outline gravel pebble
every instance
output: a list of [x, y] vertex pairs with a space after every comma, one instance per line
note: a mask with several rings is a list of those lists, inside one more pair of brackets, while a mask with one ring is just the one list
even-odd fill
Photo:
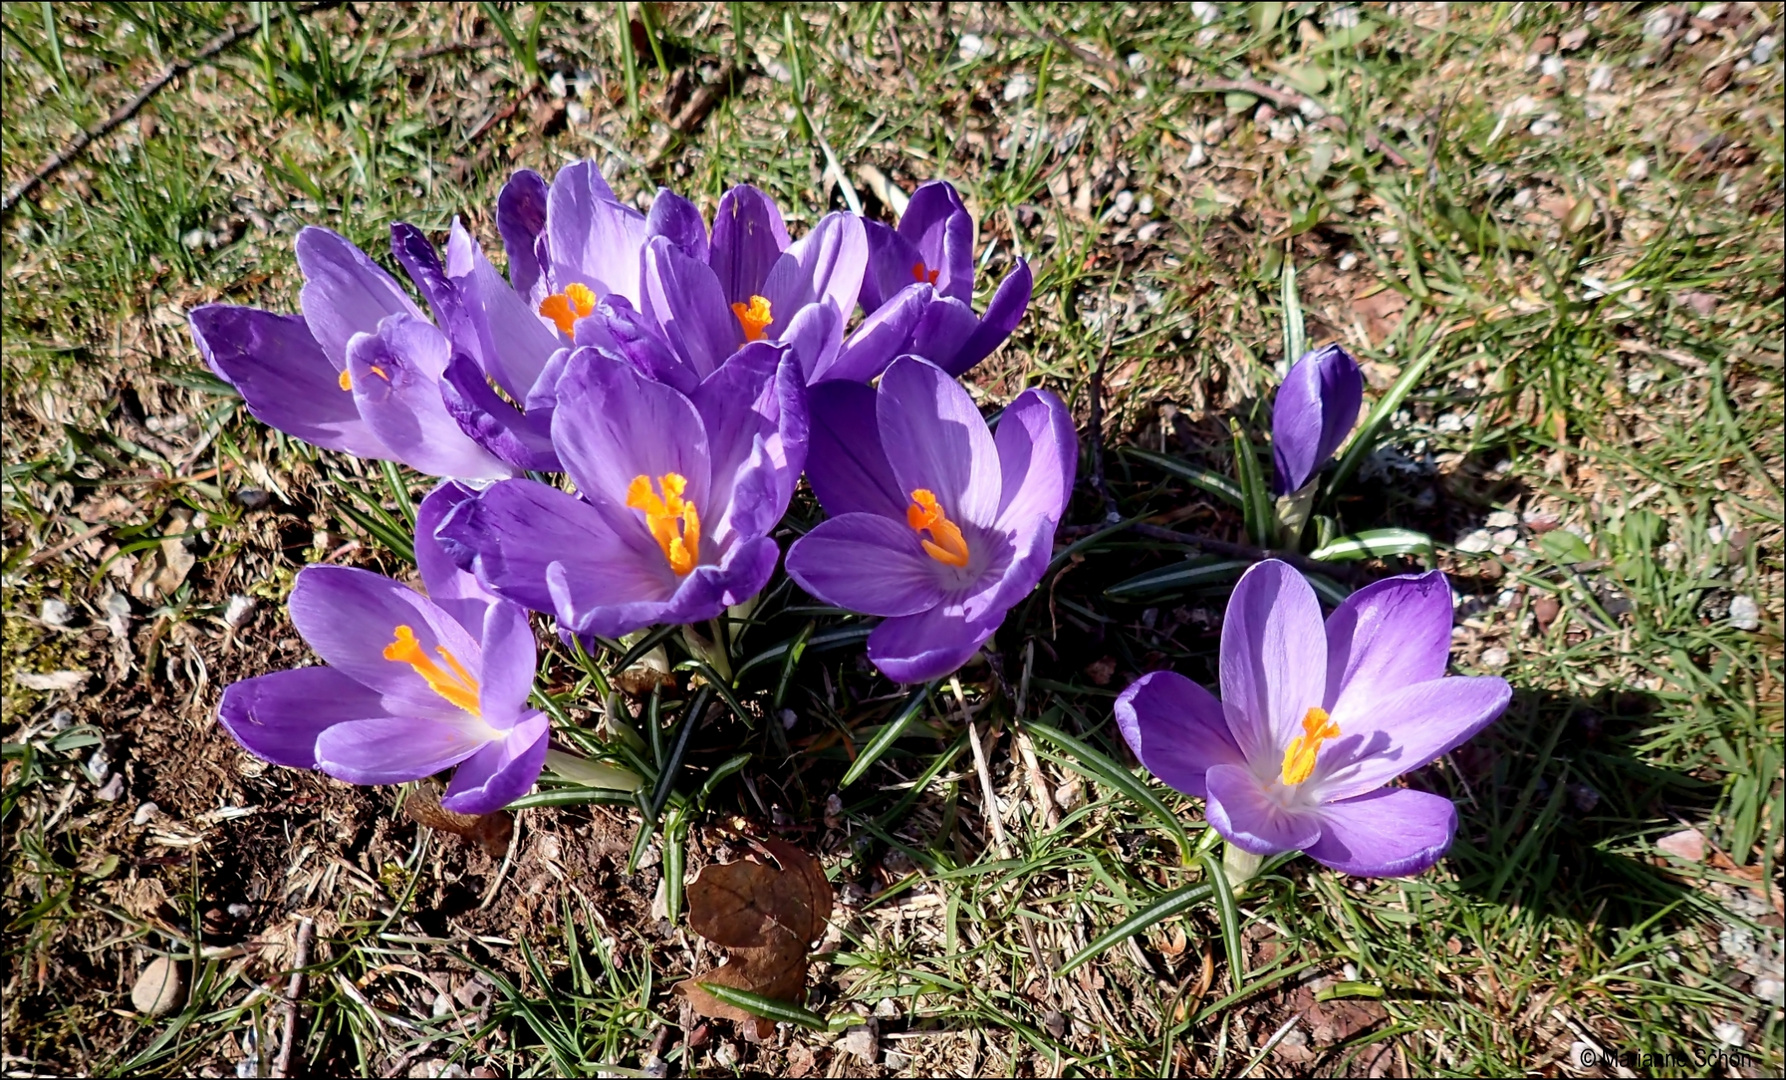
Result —
[[137, 1011], [149, 1016], [162, 1016], [176, 1011], [184, 1001], [184, 978], [179, 964], [170, 957], [162, 956], [156, 958], [147, 965], [139, 976], [131, 991], [131, 1001]]
[[1757, 602], [1750, 596], [1739, 594], [1731, 598], [1729, 610], [1729, 618], [1732, 626], [1738, 630], [1751, 631], [1759, 630], [1759, 608]]

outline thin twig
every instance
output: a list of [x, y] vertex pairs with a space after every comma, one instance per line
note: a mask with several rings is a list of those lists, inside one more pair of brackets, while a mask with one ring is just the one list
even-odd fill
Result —
[[271, 1076], [282, 1078], [290, 1075], [290, 1063], [295, 1043], [298, 1018], [298, 1002], [304, 991], [307, 967], [314, 936], [314, 920], [306, 915], [301, 919], [297, 934], [293, 970], [288, 986], [284, 1007], [284, 1023], [280, 1049], [271, 1072]]
[[[257, 20], [218, 35], [195, 56], [170, 63], [134, 97], [117, 108], [101, 123], [80, 133], [72, 142], [49, 159], [32, 174], [7, 193], [0, 205], [0, 213], [10, 213], [20, 201], [77, 158], [96, 140], [105, 136], [131, 118], [153, 97], [175, 79], [195, 66], [205, 63], [258, 31], [263, 23]], [[341, 0], [319, 0], [296, 9], [296, 14], [303, 15], [340, 5]], [[272, 18], [279, 17], [277, 10]]]
[[[1218, 93], [1243, 92], [1267, 99], [1282, 107], [1302, 110], [1307, 105], [1320, 109], [1324, 115], [1316, 124], [1342, 134], [1351, 130], [1343, 119], [1325, 112], [1325, 107], [1313, 99], [1292, 91], [1281, 89], [1253, 80], [1213, 79], [1195, 83], [1181, 81], [1176, 88], [1185, 93]], [[1385, 141], [1372, 129], [1366, 128], [1362, 134], [1367, 146], [1380, 153], [1395, 166], [1406, 168], [1409, 164], [1408, 160]]]

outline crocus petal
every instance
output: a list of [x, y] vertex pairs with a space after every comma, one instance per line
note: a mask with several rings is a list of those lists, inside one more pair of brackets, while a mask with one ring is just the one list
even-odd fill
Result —
[[440, 801], [443, 809], [456, 813], [478, 815], [494, 813], [531, 790], [540, 774], [549, 744], [549, 721], [545, 715], [536, 712], [509, 729], [506, 738], [488, 743], [460, 764]]
[[507, 602], [492, 604], [486, 611], [480, 638], [482, 657], [480, 685], [480, 714], [486, 723], [499, 730], [508, 730], [527, 712], [526, 703], [531, 692], [536, 665], [536, 646], [526, 614], [519, 606]]
[[643, 315], [654, 322], [685, 364], [703, 379], [712, 373], [733, 353], [740, 341], [740, 326], [727, 304], [718, 278], [705, 262], [692, 257], [666, 237], [652, 237], [644, 252]]
[[573, 282], [589, 286], [599, 295], [617, 293], [636, 305], [640, 302], [640, 253], [645, 237], [645, 217], [636, 210], [618, 203], [593, 162], [576, 162], [560, 169], [549, 188], [547, 232], [553, 268], [552, 287], [559, 292]]
[[707, 431], [711, 473], [707, 507], [701, 507], [704, 537], [723, 547], [734, 535], [755, 536], [767, 534], [782, 517], [805, 458], [807, 436], [805, 390], [797, 365], [785, 347], [769, 342], [754, 342], [743, 347], [698, 387], [690, 398]]
[[389, 784], [417, 780], [461, 762], [483, 747], [488, 740], [480, 726], [413, 717], [384, 717], [338, 724], [322, 732], [316, 740], [317, 767], [329, 775], [353, 784]]
[[463, 282], [464, 313], [485, 371], [514, 400], [522, 400], [534, 385], [547, 362], [564, 343], [513, 288], [499, 275], [481, 251], [474, 250], [471, 270]]
[[193, 308], [188, 317], [194, 341], [213, 372], [237, 389], [251, 414], [271, 427], [323, 448], [372, 459], [392, 459], [394, 455], [360, 415], [352, 394], [340, 388], [338, 370], [323, 353], [302, 317], [280, 315], [253, 308], [216, 304]]
[[591, 351], [567, 369], [559, 381], [557, 406], [553, 420], [553, 441], [566, 468], [584, 499], [623, 515], [639, 516], [626, 506], [628, 489], [637, 476], [647, 476], [655, 486], [664, 474], [677, 473], [687, 480], [685, 495], [704, 516], [709, 506], [709, 451], [705, 427], [690, 399], [670, 387], [645, 378], [623, 360]]
[[686, 394], [692, 391], [703, 377], [674, 350], [661, 334], [655, 320], [649, 319], [620, 297], [608, 297], [599, 302], [591, 316], [578, 321], [575, 328], [575, 342], [580, 347], [590, 347], [611, 352], [622, 357], [647, 378], [669, 385]]
[[1015, 269], [1003, 280], [974, 329], [948, 362], [942, 365], [950, 374], [959, 377], [997, 349], [1009, 337], [1023, 317], [1031, 297], [1033, 278], [1027, 262], [1020, 259]]
[[952, 185], [942, 179], [921, 185], [913, 194], [899, 222], [897, 233], [914, 247], [928, 270], [937, 272], [936, 288], [939, 294], [968, 303], [972, 301], [974, 279], [973, 252], [974, 227], [973, 220]]
[[958, 524], [991, 525], [998, 513], [1001, 477], [998, 454], [991, 433], [966, 391], [937, 366], [911, 356], [895, 360], [882, 377], [877, 400], [877, 418], [884, 448], [901, 490], [907, 497], [915, 489], [931, 490], [945, 513]]
[[711, 242], [710, 263], [720, 281], [728, 303], [748, 303], [753, 295], [762, 295], [769, 272], [789, 244], [789, 237], [778, 209], [765, 193], [749, 185], [739, 185], [724, 193], [715, 214]]
[[1320, 807], [1321, 837], [1315, 844], [1306, 846], [1306, 854], [1322, 864], [1348, 874], [1378, 877], [1398, 877], [1416, 875], [1434, 865], [1452, 843], [1457, 823], [1456, 807], [1450, 800], [1435, 794], [1407, 789], [1388, 789]]
[[1335, 710], [1330, 718], [1341, 734], [1324, 746], [1308, 784], [1321, 801], [1336, 801], [1369, 792], [1396, 777], [1426, 764], [1471, 738], [1503, 712], [1512, 694], [1508, 683], [1495, 676], [1437, 678], [1382, 695], [1349, 696], [1344, 710]]
[[876, 513], [903, 521], [909, 497], [901, 488], [881, 445], [876, 409], [875, 389], [855, 382], [825, 382], [807, 389], [812, 422], [811, 441], [806, 464], [807, 479], [828, 516], [836, 517], [855, 512]]
[[801, 240], [788, 248], [774, 264], [763, 286], [763, 294], [770, 303], [778, 327], [800, 307], [828, 300], [841, 319], [857, 305], [867, 258], [867, 243], [860, 218], [846, 212], [829, 213]]
[[705, 265], [709, 262], [709, 242], [707, 228], [699, 210], [693, 203], [668, 189], [660, 187], [646, 220], [646, 238], [664, 237], [687, 256]]
[[1040, 519], [1058, 523], [1071, 497], [1077, 463], [1077, 439], [1071, 413], [1055, 394], [1037, 387], [1024, 391], [1002, 414], [994, 437], [1001, 469], [1001, 501], [996, 520], [998, 528], [1014, 532]]
[[859, 298], [863, 311], [873, 313], [901, 290], [919, 282], [917, 271], [921, 268], [922, 258], [912, 244], [893, 229], [874, 221], [863, 219], [863, 227], [868, 250], [868, 259]]
[[218, 718], [230, 735], [252, 754], [275, 764], [299, 768], [316, 768], [316, 739], [323, 731], [338, 724], [383, 716], [387, 712], [380, 693], [329, 667], [317, 666], [275, 672], [234, 683], [225, 689], [219, 707]]
[[824, 602], [863, 614], [886, 617], [911, 615], [935, 607], [944, 600], [939, 564], [924, 553], [913, 530], [902, 523], [876, 514], [858, 513], [827, 519], [793, 544], [786, 558], [786, 572], [808, 592]]
[[1284, 852], [1305, 850], [1318, 841], [1322, 833], [1322, 819], [1315, 810], [1289, 811], [1270, 799], [1248, 767], [1236, 764], [1219, 764], [1209, 768], [1205, 775], [1205, 813], [1208, 821], [1225, 839], [1244, 850], [1257, 855], [1272, 855]]
[[445, 406], [439, 380], [451, 351], [448, 341], [433, 325], [419, 318], [399, 315], [387, 318], [373, 334], [357, 334], [349, 344], [348, 364], [353, 396], [361, 413], [378, 436], [402, 461], [419, 471], [433, 475], [466, 479], [494, 479], [513, 475], [515, 469], [491, 454], [465, 433]]
[[1245, 765], [1245, 760], [1227, 728], [1221, 703], [1200, 685], [1174, 672], [1162, 671], [1145, 675], [1127, 688], [1115, 702], [1115, 717], [1120, 731], [1138, 759], [1159, 779], [1185, 794], [1201, 797], [1206, 794], [1205, 773], [1216, 765]]
[[1278, 391], [1273, 405], [1272, 442], [1276, 470], [1275, 489], [1277, 495], [1297, 491], [1307, 484], [1342, 443], [1356, 421], [1362, 403], [1363, 375], [1355, 360], [1339, 345], [1331, 345], [1305, 354], [1291, 367]]
[[396, 627], [409, 625], [424, 654], [435, 659], [443, 646], [476, 678], [480, 661], [480, 644], [443, 609], [402, 584], [366, 570], [314, 564], [299, 571], [288, 603], [291, 620], [310, 647], [334, 669], [385, 695], [385, 713], [453, 720], [470, 715], [433, 691], [423, 677], [410, 664], [386, 659], [382, 653], [396, 638]]
[[914, 329], [911, 353], [929, 360], [952, 374], [960, 367], [956, 359], [978, 328], [980, 321], [969, 304], [953, 298], [933, 296], [932, 302], [926, 307]]
[[1248, 569], [1236, 586], [1228, 603], [1220, 648], [1221, 693], [1231, 732], [1250, 762], [1276, 768], [1284, 748], [1300, 733], [1308, 710], [1322, 703], [1326, 669], [1326, 642], [1318, 602], [1312, 588], [1293, 568], [1280, 560], [1265, 560]]
[[434, 246], [419, 228], [399, 221], [391, 226], [391, 252], [427, 302], [437, 324], [449, 334], [459, 314], [460, 304], [458, 285], [450, 279]]
[[517, 469], [550, 472], [563, 471], [550, 439], [551, 410], [531, 410], [524, 414], [490, 386], [481, 368], [466, 353], [456, 353], [443, 372], [440, 388], [443, 403], [462, 431], [498, 458]]
[[414, 537], [414, 552], [418, 569], [429, 599], [473, 635], [483, 635], [486, 610], [499, 599], [476, 580], [475, 576], [459, 567], [435, 537], [435, 531], [459, 505], [477, 497], [477, 492], [459, 482], [450, 480], [439, 485], [418, 504]]
[[682, 582], [675, 595], [659, 615], [608, 636], [617, 636], [656, 623], [687, 624], [707, 621], [756, 595], [767, 583], [780, 559], [780, 551], [772, 538], [759, 536], [732, 545], [721, 564], [697, 566]]
[[537, 244], [546, 229], [549, 188], [543, 177], [533, 170], [523, 169], [515, 172], [502, 188], [497, 201], [497, 227], [502, 239], [507, 259], [509, 283], [524, 298], [530, 298], [542, 275], [542, 267], [537, 254]]
[[957, 605], [943, 604], [915, 614], [886, 619], [870, 633], [867, 645], [868, 658], [885, 675], [897, 683], [910, 684], [940, 678], [957, 670], [971, 659], [1002, 623], [1005, 609], [982, 612], [976, 617], [967, 615]]
[[871, 312], [843, 344], [833, 363], [814, 372], [812, 382], [835, 380], [867, 382], [880, 375], [893, 358], [909, 349], [916, 327], [933, 299], [933, 289], [927, 284], [914, 284], [902, 289]]
[[844, 318], [840, 310], [827, 301], [808, 304], [795, 310], [785, 326], [775, 331], [774, 336], [789, 346], [799, 360], [805, 382], [818, 382], [818, 373], [833, 367], [842, 347]]
[[300, 230], [295, 245], [297, 260], [306, 281], [300, 291], [300, 305], [313, 336], [338, 372], [345, 369], [348, 342], [357, 333], [374, 332], [381, 321], [390, 315], [403, 314], [422, 319], [422, 313], [394, 279], [347, 239], [329, 229], [313, 226]]
[[1453, 618], [1452, 594], [1444, 573], [1435, 570], [1416, 576], [1397, 576], [1373, 583], [1349, 595], [1326, 620], [1327, 678], [1324, 706], [1330, 713], [1353, 710], [1358, 701], [1381, 697], [1408, 686], [1440, 678], [1446, 671]]

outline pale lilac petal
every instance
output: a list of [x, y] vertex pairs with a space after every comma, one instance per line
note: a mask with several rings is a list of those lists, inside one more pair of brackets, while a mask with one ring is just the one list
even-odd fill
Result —
[[911, 353], [929, 360], [953, 376], [965, 368], [956, 363], [956, 358], [978, 329], [980, 321], [968, 304], [953, 298], [934, 296], [914, 328]]
[[579, 162], [563, 167], [555, 176], [549, 191], [547, 233], [553, 267], [552, 288], [560, 293], [571, 283], [583, 283], [600, 295], [619, 294], [635, 305], [640, 303], [641, 250], [645, 239], [645, 217], [636, 210], [617, 202], [594, 162]]
[[496, 479], [514, 475], [514, 468], [491, 454], [465, 433], [446, 407], [439, 380], [451, 351], [448, 341], [431, 323], [416, 317], [392, 316], [379, 325], [375, 334], [356, 335], [349, 344], [348, 361], [354, 399], [369, 425], [394, 454], [411, 467], [431, 475], [464, 479]]
[[888, 618], [871, 632], [867, 645], [867, 657], [886, 677], [903, 684], [925, 682], [951, 674], [970, 660], [997, 630], [1007, 609], [980, 612], [977, 616], [966, 614], [956, 605], [943, 604], [912, 615]]
[[400, 222], [391, 226], [391, 252], [428, 304], [437, 324], [449, 334], [460, 312], [459, 286], [449, 276], [436, 250], [425, 234], [415, 226]]
[[594, 353], [566, 370], [559, 383], [557, 407], [553, 419], [553, 440], [563, 464], [583, 497], [593, 504], [638, 517], [643, 532], [643, 516], [625, 506], [629, 487], [637, 476], [647, 476], [655, 487], [663, 475], [676, 472], [688, 481], [685, 496], [703, 511], [709, 504], [709, 449], [704, 422], [689, 399], [671, 387], [644, 378], [632, 366], [615, 357]]
[[479, 643], [443, 609], [402, 584], [366, 570], [314, 564], [299, 571], [288, 603], [291, 620], [308, 645], [334, 669], [385, 695], [385, 713], [451, 720], [468, 714], [436, 693], [413, 667], [404, 662], [384, 659], [383, 650], [397, 639], [396, 627], [409, 626], [425, 656], [438, 659], [443, 646], [476, 678], [481, 662]]
[[1451, 846], [1457, 823], [1456, 807], [1450, 800], [1435, 794], [1407, 789], [1388, 789], [1320, 807], [1321, 838], [1305, 850], [1310, 857], [1333, 869], [1349, 874], [1377, 877], [1399, 877], [1417, 875], [1435, 864]]
[[512, 603], [498, 602], [487, 609], [481, 632], [482, 663], [479, 700], [481, 716], [487, 724], [499, 730], [507, 730], [528, 712], [527, 701], [532, 691], [536, 662], [536, 645], [528, 618], [522, 608]]
[[800, 362], [804, 380], [809, 383], [818, 381], [820, 372], [833, 366], [842, 346], [844, 319], [840, 311], [827, 302], [818, 302], [796, 309], [792, 318], [770, 335], [791, 347]]
[[484, 371], [517, 402], [525, 397], [554, 353], [564, 344], [560, 337], [501, 276], [480, 251], [474, 251], [471, 270], [463, 282], [463, 308], [467, 324], [474, 335]]
[[1182, 793], [1200, 797], [1205, 796], [1205, 773], [1216, 765], [1245, 765], [1244, 758], [1228, 730], [1220, 702], [1202, 686], [1174, 672], [1162, 671], [1144, 675], [1118, 696], [1114, 710], [1118, 727], [1136, 757], [1158, 778]]
[[973, 367], [1003, 344], [1020, 322], [1027, 309], [1033, 286], [1032, 272], [1024, 260], [1019, 259], [1016, 268], [1002, 281], [978, 323], [949, 361], [940, 365], [952, 375], [958, 377]]
[[758, 536], [734, 544], [719, 565], [705, 564], [698, 566], [683, 580], [674, 597], [659, 615], [632, 628], [639, 629], [651, 623], [689, 624], [707, 621], [756, 595], [767, 583], [780, 559], [780, 552], [773, 538]]
[[913, 194], [899, 222], [898, 233], [914, 247], [926, 270], [937, 272], [936, 289], [940, 295], [971, 304], [974, 280], [973, 250], [974, 223], [955, 189], [947, 181], [937, 180], [921, 185]]
[[[787, 348], [768, 342], [754, 342], [741, 349], [698, 387], [690, 399], [701, 418], [708, 437], [711, 473], [707, 505], [696, 504], [702, 515], [703, 543], [728, 544], [734, 535], [757, 536], [766, 534], [780, 520], [797, 480], [799, 464], [788, 459], [790, 450], [803, 463], [805, 453], [804, 386]], [[778, 377], [786, 365], [786, 378]], [[785, 439], [784, 430], [796, 436]]]
[[1352, 711], [1358, 702], [1379, 699], [1398, 689], [1443, 677], [1447, 665], [1453, 616], [1452, 594], [1444, 573], [1434, 570], [1421, 575], [1399, 576], [1377, 581], [1351, 594], [1326, 620], [1327, 676], [1324, 706], [1330, 713]]
[[327, 729], [316, 738], [317, 767], [327, 774], [353, 784], [390, 784], [418, 780], [457, 764], [478, 751], [488, 742], [486, 730], [474, 722], [463, 724], [413, 717], [385, 717], [338, 724]]
[[789, 244], [789, 237], [778, 209], [765, 193], [749, 185], [739, 185], [724, 193], [715, 214], [711, 241], [710, 264], [719, 278], [728, 303], [748, 303], [753, 295], [762, 295], [770, 271]]
[[772, 267], [763, 287], [779, 326], [800, 307], [828, 300], [841, 319], [856, 307], [867, 262], [867, 244], [861, 219], [851, 213], [835, 212], [824, 217], [807, 236], [787, 249]]
[[660, 187], [646, 220], [646, 240], [662, 236], [689, 257], [706, 266], [709, 261], [709, 239], [706, 225], [699, 210], [693, 203], [668, 189]]
[[1341, 734], [1322, 746], [1315, 772], [1307, 782], [1324, 802], [1345, 799], [1372, 791], [1394, 778], [1430, 762], [1476, 735], [1503, 712], [1512, 695], [1508, 683], [1496, 676], [1438, 678], [1379, 696], [1361, 694], [1349, 698], [1345, 709], [1333, 711], [1330, 718]]
[[703, 379], [712, 373], [734, 352], [742, 340], [740, 326], [726, 302], [718, 278], [706, 263], [690, 256], [665, 237], [653, 237], [644, 251], [643, 314], [655, 323], [683, 362]]
[[398, 313], [423, 319], [423, 314], [393, 278], [348, 240], [328, 229], [312, 226], [300, 230], [295, 244], [297, 260], [306, 281], [300, 291], [300, 305], [312, 334], [338, 372], [345, 368], [348, 342], [357, 333], [373, 333], [384, 318]]
[[690, 393], [703, 377], [680, 356], [662, 336], [655, 321], [644, 316], [622, 298], [610, 297], [599, 302], [591, 316], [579, 320], [575, 327], [575, 341], [579, 348], [589, 347], [613, 353], [623, 358], [647, 378], [672, 386], [684, 394]]
[[230, 305], [213, 304], [195, 308], [188, 314], [192, 337], [211, 370], [239, 391], [250, 413], [268, 426], [320, 447], [371, 459], [391, 459], [395, 456], [361, 416], [351, 393], [339, 387], [339, 372], [320, 349], [303, 318]]
[[1362, 405], [1363, 375], [1355, 360], [1339, 345], [1330, 345], [1303, 355], [1290, 369], [1274, 400], [1272, 430], [1276, 494], [1297, 491], [1310, 481], [1349, 434]]
[[441, 807], [450, 812], [475, 815], [494, 813], [530, 791], [538, 779], [549, 745], [549, 721], [545, 715], [535, 712], [507, 732], [507, 737], [487, 744], [460, 764], [441, 799]]
[[814, 373], [813, 382], [836, 380], [867, 382], [877, 377], [896, 356], [909, 351], [917, 325], [932, 301], [933, 291], [928, 284], [914, 284], [900, 291], [871, 313], [845, 341], [834, 362]]
[[886, 617], [910, 615], [933, 608], [944, 601], [941, 565], [922, 551], [915, 532], [903, 524], [878, 515], [858, 513], [829, 518], [793, 544], [786, 558], [787, 573], [808, 593], [829, 604], [863, 614]]
[[859, 298], [863, 310], [871, 314], [902, 290], [920, 282], [915, 272], [923, 261], [915, 247], [893, 229], [874, 221], [863, 219], [863, 226], [868, 249], [868, 259]]
[[1224, 838], [1243, 850], [1258, 855], [1270, 855], [1307, 849], [1316, 843], [1322, 836], [1322, 818], [1317, 808], [1298, 811], [1287, 810], [1267, 796], [1256, 777], [1245, 765], [1220, 763], [1209, 768], [1205, 775], [1205, 812], [1208, 822]]
[[232, 737], [253, 755], [275, 764], [298, 768], [316, 768], [316, 739], [324, 730], [340, 723], [382, 717], [387, 713], [382, 695], [330, 667], [318, 666], [276, 672], [237, 682], [224, 689], [218, 712], [219, 720]]
[[644, 581], [639, 575], [581, 573], [569, 562], [553, 563], [547, 575], [559, 624], [578, 636], [618, 637], [658, 624], [685, 624], [706, 621], [758, 593], [773, 572], [780, 553], [772, 539], [757, 536], [732, 546], [720, 563], [702, 563], [679, 581], [665, 568], [664, 573], [672, 584], [662, 599], [646, 596], [634, 599], [620, 591], [627, 581]]
[[456, 353], [441, 377], [440, 392], [445, 407], [463, 432], [498, 458], [518, 470], [560, 472], [563, 468], [550, 439], [551, 408], [532, 410], [524, 414], [490, 386], [481, 368], [466, 353]]
[[879, 514], [903, 521], [910, 497], [901, 489], [881, 445], [876, 408], [876, 392], [866, 385], [852, 382], [825, 382], [809, 388], [808, 397], [812, 422], [810, 447], [806, 464], [807, 478], [826, 513], [833, 517], [859, 512]]
[[992, 435], [966, 391], [935, 365], [910, 357], [901, 357], [888, 368], [881, 381], [877, 401], [877, 415], [882, 444], [901, 490], [908, 496], [915, 489], [929, 489], [952, 522], [989, 526], [996, 519], [999, 506], [1001, 476], [998, 454]]
[[544, 178], [532, 170], [522, 169], [514, 173], [498, 194], [496, 221], [506, 254], [509, 283], [524, 298], [530, 298], [543, 273], [536, 246], [546, 229], [549, 188]]
[[1302, 723], [1309, 709], [1322, 704], [1326, 670], [1326, 641], [1318, 602], [1312, 588], [1291, 566], [1279, 560], [1265, 560], [1246, 570], [1230, 597], [1220, 645], [1220, 684], [1230, 729], [1249, 761], [1276, 769], [1290, 740], [1302, 734]]
[[1071, 413], [1057, 396], [1047, 390], [1032, 388], [1023, 392], [1003, 413], [994, 436], [1001, 468], [1001, 502], [996, 519], [997, 527], [1010, 531], [1020, 531], [1039, 519], [1058, 523], [1070, 501], [1077, 464], [1077, 440]]
[[414, 552], [418, 569], [429, 599], [473, 635], [483, 635], [486, 610], [499, 599], [476, 580], [474, 575], [460, 568], [436, 539], [435, 532], [460, 504], [476, 498], [478, 493], [461, 483], [449, 480], [439, 485], [418, 504], [414, 538]]

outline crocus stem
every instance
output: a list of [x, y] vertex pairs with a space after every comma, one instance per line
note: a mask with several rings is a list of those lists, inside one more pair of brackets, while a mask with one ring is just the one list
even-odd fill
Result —
[[1264, 860], [1262, 856], [1245, 851], [1232, 843], [1224, 843], [1223, 869], [1229, 880], [1230, 888], [1239, 893], [1245, 884], [1256, 877]]
[[1310, 516], [1318, 486], [1319, 480], [1312, 480], [1301, 489], [1278, 497], [1274, 506], [1279, 546], [1286, 551], [1300, 551], [1300, 540]]
[[634, 791], [642, 786], [641, 778], [630, 771], [606, 764], [575, 756], [556, 749], [548, 749], [544, 766], [559, 776], [588, 786], [625, 791]]

